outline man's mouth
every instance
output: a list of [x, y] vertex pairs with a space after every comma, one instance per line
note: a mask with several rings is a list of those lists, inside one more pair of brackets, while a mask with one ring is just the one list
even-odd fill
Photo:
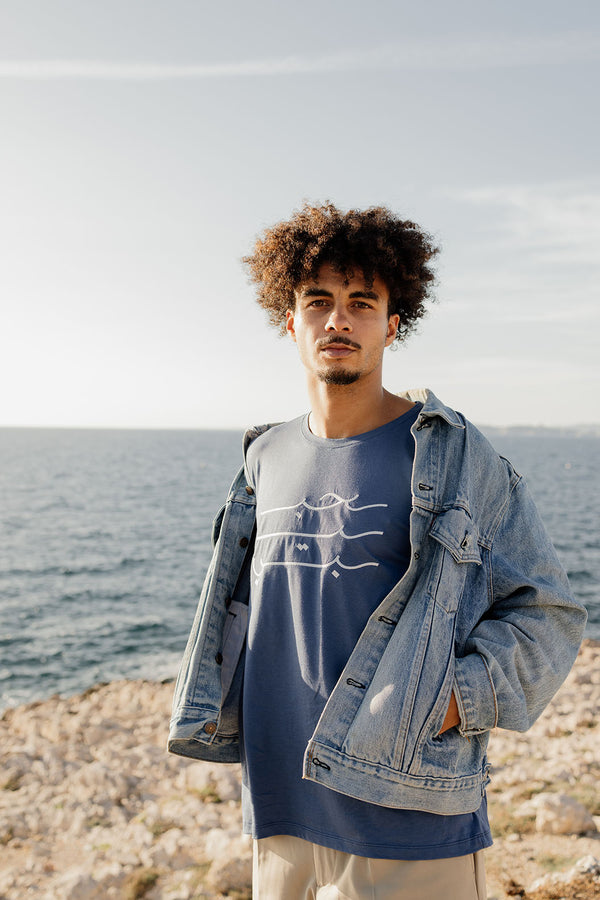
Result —
[[319, 341], [317, 345], [318, 350], [330, 358], [343, 358], [349, 356], [356, 350], [360, 350], [360, 345], [347, 338], [338, 338]]
[[352, 348], [342, 345], [329, 345], [323, 349], [322, 353], [328, 358], [347, 358], [355, 352]]

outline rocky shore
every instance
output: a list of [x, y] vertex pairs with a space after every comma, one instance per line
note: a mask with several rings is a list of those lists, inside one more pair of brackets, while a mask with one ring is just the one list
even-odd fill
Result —
[[[68, 699], [55, 698], [6, 711], [0, 722], [0, 900], [20, 900], [28, 896], [44, 900], [136, 900], [185, 900], [228, 897], [240, 900], [251, 897], [251, 845], [240, 833], [239, 767], [205, 764], [167, 755], [165, 745], [173, 685], [136, 681], [105, 684]], [[488, 794], [495, 844], [487, 853], [488, 898], [522, 897], [528, 900], [586, 900], [600, 895], [600, 642], [585, 642], [573, 671], [547, 711], [526, 735], [495, 731], [490, 744], [492, 779]]]

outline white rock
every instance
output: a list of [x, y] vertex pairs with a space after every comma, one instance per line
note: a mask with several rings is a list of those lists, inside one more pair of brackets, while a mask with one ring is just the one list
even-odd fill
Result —
[[547, 793], [538, 795], [533, 801], [537, 810], [536, 819], [536, 831], [551, 834], [580, 834], [597, 831], [596, 826], [591, 815], [583, 805], [569, 795]]
[[171, 885], [167, 885], [163, 886], [160, 894], [161, 900], [191, 900], [195, 895], [193, 888], [184, 883], [178, 882]]
[[71, 780], [71, 785], [75, 795], [80, 799], [88, 798], [118, 800], [127, 795], [129, 791], [128, 779], [117, 771], [109, 768], [98, 761], [95, 761], [81, 767]]
[[229, 766], [199, 762], [195, 762], [185, 767], [180, 773], [179, 782], [183, 789], [194, 791], [202, 795], [212, 795], [220, 801], [239, 800], [241, 791], [240, 782], [240, 766]]
[[78, 807], [67, 820], [67, 831], [73, 836], [85, 836], [88, 830], [88, 811], [83, 807]]
[[557, 873], [546, 875], [535, 880], [528, 889], [528, 892], [559, 885], [567, 884], [583, 876], [590, 876], [594, 880], [600, 880], [600, 861], [591, 854], [578, 860], [572, 868], [565, 873]]
[[92, 871], [93, 877], [97, 885], [97, 896], [103, 900], [109, 897], [116, 897], [123, 898], [123, 894], [122, 887], [127, 875], [124, 869], [116, 862], [108, 862], [98, 866], [94, 866]]
[[225, 830], [220, 828], [216, 828], [211, 830], [205, 835], [204, 842], [204, 852], [207, 858], [213, 860], [222, 857], [229, 857], [231, 854], [231, 848], [240, 838], [240, 830]]
[[55, 882], [48, 896], [55, 900], [59, 897], [63, 900], [100, 900], [105, 895], [103, 889], [93, 877], [83, 870], [77, 869], [69, 869], [64, 875]]
[[[214, 828], [218, 828], [221, 823], [221, 818], [218, 812], [218, 807], [211, 805], [203, 805], [193, 819], [194, 824], [194, 828], [204, 832], [208, 831]], [[239, 817], [239, 810], [238, 812], [238, 819]]]
[[234, 891], [241, 891], [250, 887], [252, 878], [252, 852], [248, 842], [241, 836], [236, 840], [227, 842], [227, 851], [215, 858], [206, 876], [206, 884], [221, 893], [228, 893]]
[[527, 890], [527, 893], [533, 892], [559, 884], [565, 883], [565, 879], [558, 874], [554, 873], [542, 876], [533, 881]]
[[576, 861], [572, 870], [571, 871], [580, 874], [590, 874], [597, 878], [600, 878], [600, 860], [591, 854], [590, 854]]
[[197, 860], [190, 854], [191, 837], [187, 836], [182, 829], [173, 828], [161, 835], [153, 846], [141, 852], [140, 857], [144, 865], [151, 867], [156, 866], [163, 866], [173, 870], [185, 868], [197, 864]]

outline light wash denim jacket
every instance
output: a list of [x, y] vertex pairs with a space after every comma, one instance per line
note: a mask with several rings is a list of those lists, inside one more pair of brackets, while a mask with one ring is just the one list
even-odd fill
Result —
[[[413, 506], [410, 519], [411, 561], [407, 572], [371, 615], [323, 711], [305, 752], [303, 777], [359, 799], [384, 806], [416, 809], [442, 814], [457, 814], [477, 810], [489, 779], [486, 751], [490, 730], [496, 726], [523, 732], [535, 721], [564, 680], [577, 654], [588, 614], [572, 596], [568, 582], [524, 482], [508, 461], [499, 456], [476, 428], [426, 390], [403, 395], [425, 403], [412, 429], [416, 445], [412, 479]], [[173, 753], [211, 761], [234, 762], [240, 759], [238, 723], [249, 593], [249, 570], [255, 523], [255, 497], [241, 469], [213, 526], [214, 550], [176, 684], [168, 748]], [[461, 724], [439, 735], [453, 689], [458, 703]], [[269, 425], [246, 434], [246, 445]]]

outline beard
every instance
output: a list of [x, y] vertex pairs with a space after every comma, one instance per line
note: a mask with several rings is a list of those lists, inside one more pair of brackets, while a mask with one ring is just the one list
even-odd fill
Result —
[[318, 373], [319, 380], [326, 384], [343, 386], [355, 383], [360, 377], [360, 372], [353, 371], [355, 372], [340, 370], [326, 370]]

